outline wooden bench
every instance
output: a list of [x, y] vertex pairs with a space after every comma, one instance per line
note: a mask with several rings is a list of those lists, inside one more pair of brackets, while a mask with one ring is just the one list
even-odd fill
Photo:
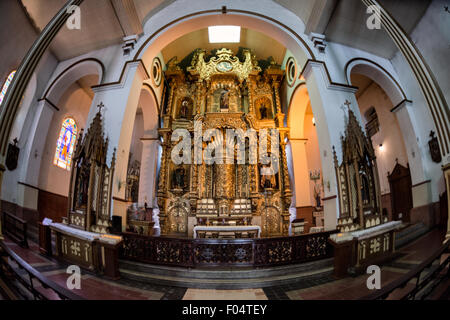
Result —
[[27, 222], [19, 218], [14, 215], [7, 212], [3, 212], [3, 232], [14, 241], [24, 248], [28, 248], [27, 233]]

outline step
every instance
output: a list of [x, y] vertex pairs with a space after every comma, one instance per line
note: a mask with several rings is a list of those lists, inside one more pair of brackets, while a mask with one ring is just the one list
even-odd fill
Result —
[[210, 289], [236, 289], [259, 288], [277, 285], [292, 284], [306, 279], [311, 280], [331, 276], [333, 269], [333, 258], [318, 261], [305, 263], [301, 264], [260, 269], [248, 268], [244, 269], [240, 268], [190, 269], [185, 268], [151, 265], [128, 261], [120, 261], [120, 269], [121, 277], [127, 279], [141, 282], [182, 287]]
[[396, 233], [395, 244], [396, 249], [400, 248], [408, 244], [417, 239], [426, 233], [431, 229], [422, 223], [416, 223], [405, 228]]

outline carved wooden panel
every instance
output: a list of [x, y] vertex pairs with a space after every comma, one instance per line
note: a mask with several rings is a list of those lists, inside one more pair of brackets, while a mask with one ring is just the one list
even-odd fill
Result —
[[227, 266], [266, 266], [298, 263], [332, 257], [333, 249], [327, 240], [331, 234], [336, 231], [290, 237], [255, 239], [232, 239], [228, 240], [216, 239], [182, 239], [154, 237], [122, 232], [123, 242], [120, 252], [120, 258], [153, 264], [160, 264], [185, 267], [226, 265]]

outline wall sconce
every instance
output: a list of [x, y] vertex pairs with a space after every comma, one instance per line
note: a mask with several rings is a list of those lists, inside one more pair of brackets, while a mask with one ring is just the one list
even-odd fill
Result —
[[314, 118], [313, 116], [312, 120], [313, 126], [316, 126], [315, 116]]
[[384, 147], [383, 144], [380, 144], [379, 147], [380, 152], [383, 152], [384, 151]]

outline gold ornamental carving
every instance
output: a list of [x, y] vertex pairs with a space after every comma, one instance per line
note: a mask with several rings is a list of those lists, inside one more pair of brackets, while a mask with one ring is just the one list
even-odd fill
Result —
[[200, 50], [195, 53], [191, 66], [186, 69], [193, 75], [198, 74], [200, 80], [210, 81], [212, 75], [219, 73], [236, 75], [240, 82], [243, 82], [251, 74], [256, 74], [262, 70], [257, 64], [256, 60], [249, 50], [244, 50], [245, 62], [240, 62], [238, 57], [234, 56], [231, 50], [224, 48], [216, 52], [216, 57], [212, 57], [207, 63], [205, 60], [205, 50]]

